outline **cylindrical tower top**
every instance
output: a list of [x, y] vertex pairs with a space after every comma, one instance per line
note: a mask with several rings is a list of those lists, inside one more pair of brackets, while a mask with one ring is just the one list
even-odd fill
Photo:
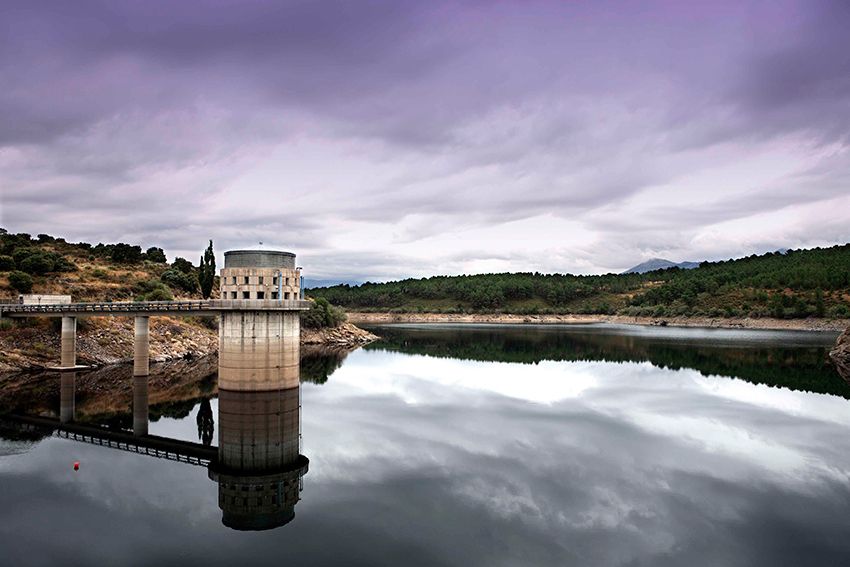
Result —
[[295, 254], [290, 252], [267, 250], [235, 250], [225, 252], [225, 269], [230, 268], [272, 268], [295, 269]]

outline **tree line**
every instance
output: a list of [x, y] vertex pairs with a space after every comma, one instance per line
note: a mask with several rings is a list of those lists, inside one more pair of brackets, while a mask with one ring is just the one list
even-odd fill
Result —
[[350, 310], [393, 311], [421, 311], [455, 313], [480, 312], [500, 312], [525, 314], [548, 313], [577, 313], [658, 316], [737, 316], [790, 318], [807, 317], [849, 317], [850, 310], [850, 244], [830, 247], [771, 253], [726, 261], [704, 262], [693, 271], [676, 268], [639, 274], [610, 274], [589, 276], [533, 273], [499, 273], [459, 276], [438, 276], [381, 283], [367, 283], [357, 286], [342, 285], [308, 290], [311, 296], [320, 297]]

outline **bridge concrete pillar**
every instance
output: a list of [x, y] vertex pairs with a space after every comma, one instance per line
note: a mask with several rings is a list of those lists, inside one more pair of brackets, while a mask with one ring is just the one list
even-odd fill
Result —
[[148, 435], [149, 421], [148, 376], [134, 376], [133, 381], [133, 434], [136, 436], [143, 436]]
[[62, 372], [60, 375], [60, 423], [65, 424], [75, 421], [75, 383], [77, 372]]
[[134, 348], [134, 376], [145, 376], [149, 375], [149, 316], [135, 316], [135, 323]]
[[65, 368], [72, 368], [76, 366], [76, 317], [62, 317], [61, 334], [61, 358], [60, 367]]
[[268, 391], [299, 387], [300, 325], [299, 313], [295, 311], [224, 311], [221, 316], [219, 328], [219, 372], [218, 383], [219, 389], [235, 391]]

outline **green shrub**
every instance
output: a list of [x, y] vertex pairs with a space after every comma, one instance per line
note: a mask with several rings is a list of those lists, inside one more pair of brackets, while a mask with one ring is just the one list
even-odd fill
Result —
[[164, 287], [158, 288], [150, 292], [145, 295], [143, 301], [169, 301], [173, 300], [173, 296], [170, 290]]
[[10, 284], [14, 289], [23, 294], [29, 293], [32, 291], [33, 283], [32, 277], [27, 273], [20, 271], [12, 271], [9, 276], [9, 280]]
[[119, 243], [114, 245], [109, 245], [106, 247], [109, 251], [112, 261], [122, 263], [139, 263], [143, 258], [141, 247], [137, 245], [131, 245], [123, 243]]
[[58, 253], [54, 253], [54, 271], [59, 272], [68, 272], [77, 271], [78, 267], [74, 263], [69, 261], [65, 257]]
[[198, 287], [198, 279], [191, 274], [189, 274], [173, 269], [164, 271], [160, 278], [162, 282], [173, 288], [181, 289], [181, 290], [192, 293], [197, 291]]
[[165, 254], [162, 248], [155, 247], [151, 247], [147, 249], [144, 255], [145, 259], [155, 263], [166, 263], [167, 261]]
[[187, 260], [180, 257], [176, 257], [172, 265], [172, 268], [181, 272], [185, 274], [193, 274], [194, 270], [194, 266]]
[[346, 320], [346, 316], [343, 310], [333, 306], [325, 298], [319, 298], [312, 303], [309, 311], [301, 312], [301, 324], [308, 328], [315, 328], [336, 327]]
[[830, 316], [836, 318], [846, 318], [850, 317], [850, 308], [846, 305], [843, 304], [832, 307], [830, 311]]
[[0, 255], [0, 271], [10, 271], [15, 269], [15, 263], [13, 257], [6, 255]]
[[35, 247], [24, 247], [13, 250], [12, 257], [17, 267], [22, 271], [32, 274], [43, 275], [49, 272], [59, 271], [62, 272], [73, 271], [77, 269], [75, 265], [67, 260], [64, 256], [56, 252], [43, 250]]
[[54, 270], [55, 264], [51, 257], [46, 254], [38, 253], [27, 257], [19, 264], [19, 268], [26, 273], [38, 275], [43, 275]]
[[161, 281], [154, 279], [151, 279], [138, 282], [134, 287], [136, 295], [136, 301], [168, 301], [173, 300], [173, 295], [170, 289]]
[[39, 248], [28, 246], [23, 247], [15, 248], [11, 253], [16, 265], [20, 266], [23, 261], [30, 256], [36, 254], [41, 253], [41, 250]]

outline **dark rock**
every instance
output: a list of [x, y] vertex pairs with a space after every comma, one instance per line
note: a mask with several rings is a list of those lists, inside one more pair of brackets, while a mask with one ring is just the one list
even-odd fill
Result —
[[838, 338], [835, 346], [829, 355], [839, 374], [850, 383], [850, 327]]

